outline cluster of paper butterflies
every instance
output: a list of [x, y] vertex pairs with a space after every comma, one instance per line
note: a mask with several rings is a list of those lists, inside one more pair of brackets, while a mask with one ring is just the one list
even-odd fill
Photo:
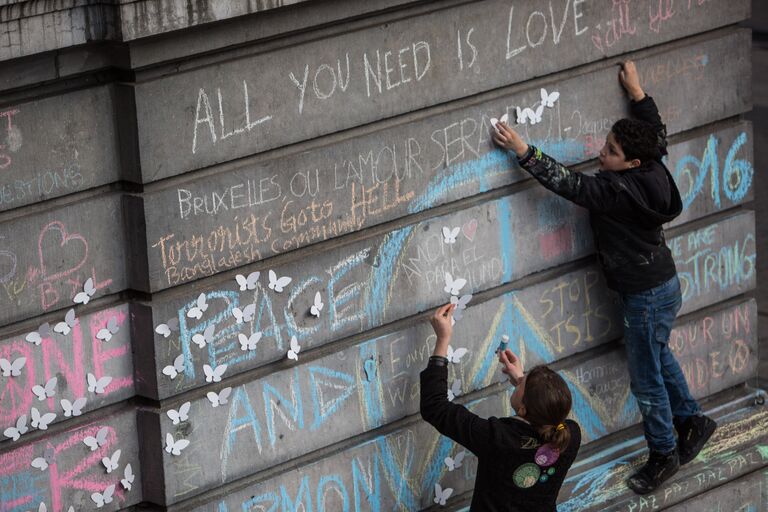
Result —
[[[516, 122], [519, 124], [525, 124], [529, 122], [532, 126], [542, 121], [543, 112], [545, 107], [553, 108], [560, 96], [560, 93], [555, 91], [550, 94], [545, 88], [540, 89], [541, 102], [537, 102], [531, 107], [516, 107]], [[494, 128], [499, 121], [507, 123], [509, 116], [505, 113], [500, 119], [492, 118], [490, 120]]]
[[[452, 494], [454, 490], [453, 488], [443, 488], [438, 482], [434, 484], [435, 495], [434, 502], [442, 506], [446, 505], [446, 501]], [[449, 471], [453, 471], [461, 467], [464, 459], [467, 453], [465, 450], [460, 450], [454, 457], [448, 456], [443, 460]]]
[[[64, 320], [55, 324], [52, 329], [47, 321], [36, 330], [26, 335], [25, 340], [37, 346], [41, 345], [42, 340], [53, 336], [53, 332], [67, 336], [79, 321], [75, 315], [75, 309], [70, 309], [66, 314]], [[26, 357], [20, 357], [10, 361], [0, 357], [0, 376], [14, 378], [20, 376], [26, 363]], [[73, 401], [63, 397], [60, 401], [64, 417], [80, 416], [87, 403], [87, 397], [77, 397]], [[31, 390], [40, 402], [56, 396], [57, 377], [53, 377], [44, 383], [34, 385]], [[55, 420], [57, 415], [53, 412], [44, 413], [32, 406], [30, 413], [31, 427], [41, 430], [46, 430], [49, 424]], [[93, 373], [87, 372], [88, 392], [98, 394], [105, 393], [107, 386], [112, 382], [112, 377], [107, 375], [97, 378]], [[29, 430], [27, 426], [27, 414], [22, 414], [16, 421], [15, 426], [9, 427], [4, 430], [4, 436], [16, 441]], [[98, 331], [96, 337], [104, 342], [108, 342], [119, 329], [116, 317], [111, 317], [105, 326]], [[77, 293], [74, 298], [74, 303], [87, 304], [95, 292], [93, 281], [90, 277], [84, 284], [84, 291]]]

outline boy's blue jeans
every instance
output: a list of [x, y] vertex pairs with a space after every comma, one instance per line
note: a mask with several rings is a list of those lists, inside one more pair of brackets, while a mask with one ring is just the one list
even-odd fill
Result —
[[682, 304], [682, 298], [678, 276], [658, 286], [641, 292], [621, 295], [624, 319], [624, 335], [632, 392], [638, 403], [643, 419], [644, 432], [649, 448], [665, 454], [671, 452], [676, 446], [672, 416], [685, 417], [700, 414], [700, 407], [691, 395], [683, 373], [668, 344], [673, 323]]

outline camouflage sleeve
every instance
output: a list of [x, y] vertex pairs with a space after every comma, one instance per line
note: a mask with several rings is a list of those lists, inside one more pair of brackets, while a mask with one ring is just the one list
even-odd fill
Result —
[[658, 148], [660, 158], [667, 154], [667, 132], [665, 124], [662, 121], [656, 104], [652, 97], [646, 95], [641, 101], [631, 101], [631, 111], [633, 116], [638, 119], [650, 123], [656, 131]]

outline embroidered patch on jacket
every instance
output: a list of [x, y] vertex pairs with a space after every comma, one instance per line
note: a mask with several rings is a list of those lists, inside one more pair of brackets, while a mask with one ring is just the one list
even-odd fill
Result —
[[513, 481], [516, 486], [520, 488], [529, 488], [536, 484], [541, 474], [540, 468], [535, 463], [527, 463], [518, 467], [513, 474]]
[[516, 486], [524, 489], [532, 487], [538, 482], [546, 483], [551, 476], [555, 474], [556, 469], [552, 466], [557, 462], [560, 454], [558, 450], [549, 444], [539, 446], [534, 458], [535, 463], [526, 463], [518, 467], [513, 474], [513, 481]]

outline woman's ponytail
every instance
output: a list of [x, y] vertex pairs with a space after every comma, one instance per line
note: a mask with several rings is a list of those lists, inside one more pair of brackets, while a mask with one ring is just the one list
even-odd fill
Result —
[[542, 440], [545, 444], [549, 444], [560, 452], [562, 452], [568, 447], [571, 437], [570, 431], [567, 425], [563, 421], [557, 425], [545, 425], [536, 428]]
[[525, 419], [534, 426], [545, 444], [549, 444], [561, 452], [567, 448], [571, 439], [571, 434], [565, 420], [570, 412], [572, 404], [572, 399], [570, 391], [567, 385], [560, 375], [545, 366], [537, 366], [527, 374], [525, 384], [525, 392], [522, 400], [526, 411]]

